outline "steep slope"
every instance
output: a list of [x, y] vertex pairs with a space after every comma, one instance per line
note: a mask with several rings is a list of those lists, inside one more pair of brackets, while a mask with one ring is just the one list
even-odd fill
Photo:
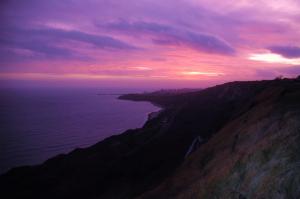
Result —
[[[260, 122], [264, 117], [264, 112], [272, 114], [271, 110], [279, 110], [286, 111], [291, 106], [297, 106], [298, 95], [289, 94], [299, 90], [299, 83], [295, 80], [284, 80], [279, 81], [234, 82], [221, 85], [199, 91], [194, 91], [186, 93], [141, 95], [136, 94], [123, 96], [122, 99], [139, 100], [148, 100], [165, 108], [158, 116], [150, 120], [140, 129], [129, 130], [119, 135], [108, 138], [88, 148], [75, 150], [68, 154], [55, 157], [40, 165], [13, 169], [0, 177], [0, 197], [9, 195], [13, 198], [130, 198], [141, 196], [147, 198], [159, 198], [186, 197], [195, 190], [197, 190], [197, 196], [203, 192], [192, 188], [202, 183], [214, 186], [214, 181], [209, 181], [202, 177], [211, 170], [210, 178], [214, 180], [213, 175], [218, 177], [223, 168], [223, 162], [231, 168], [228, 162], [231, 156], [237, 160], [241, 159], [238, 150], [244, 145], [236, 129], [241, 129], [243, 125], [249, 125], [242, 128], [251, 128], [250, 124], [256, 125], [255, 121]], [[190, 150], [191, 145], [195, 139], [199, 140], [196, 147]], [[172, 186], [161, 184], [163, 181], [174, 184]], [[210, 191], [204, 193], [215, 193], [212, 187]], [[264, 128], [264, 126], [257, 126], [257, 130]], [[250, 114], [255, 109], [255, 113], [255, 117]], [[228, 146], [232, 152], [227, 154]], [[269, 108], [277, 104], [278, 108]], [[192, 193], [190, 197], [196, 197]], [[208, 171], [202, 170], [207, 167]], [[181, 182], [181, 178], [185, 180]]]
[[147, 193], [140, 197], [144, 199], [153, 198], [199, 198], [203, 199], [218, 198], [224, 199], [229, 198], [245, 199], [253, 198], [258, 199], [268, 198], [277, 199], [282, 198], [295, 199], [300, 198], [300, 86], [300, 82], [285, 81], [280, 83], [269, 86], [257, 96], [251, 105], [245, 112], [235, 119], [227, 124], [207, 142], [191, 155], [177, 170], [173, 176], [169, 178], [156, 189]]

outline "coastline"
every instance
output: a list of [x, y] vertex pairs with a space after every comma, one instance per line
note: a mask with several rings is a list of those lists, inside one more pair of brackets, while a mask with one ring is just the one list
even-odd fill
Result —
[[[120, 100], [124, 100], [136, 102], [148, 102], [154, 106], [158, 108], [158, 110], [149, 112], [147, 115], [147, 118], [144, 123], [142, 127], [140, 128], [143, 128], [147, 123], [148, 122], [153, 119], [158, 117], [159, 115], [165, 111], [166, 107], [165, 107], [162, 105], [158, 103], [154, 102], [150, 100], [145, 99], [143, 100], [139, 100], [131, 99], [126, 97], [127, 95], [131, 95], [129, 94], [122, 94], [124, 95], [119, 95], [117, 99]], [[142, 94], [134, 94], [137, 95], [144, 95]], [[128, 128], [127, 130], [129, 130]], [[126, 130], [125, 131], [126, 133]]]
[[[49, 144], [45, 145], [39, 144], [39, 150], [35, 151], [44, 151], [49, 149], [47, 148], [50, 145], [52, 151], [57, 149], [53, 148], [57, 146], [61, 148], [57, 150], [57, 153], [47, 154], [42, 158], [31, 160], [31, 159], [27, 161], [27, 154], [28, 154], [32, 147], [23, 147], [21, 151], [22, 151], [21, 155], [17, 154], [19, 156], [26, 157], [26, 162], [19, 161], [14, 159], [15, 155], [13, 152], [10, 152], [2, 156], [4, 161], [0, 170], [0, 175], [4, 174], [15, 168], [42, 165], [50, 159], [54, 158], [57, 156], [70, 154], [75, 150], [79, 149], [83, 149], [91, 147], [104, 140], [111, 137], [122, 134], [132, 129], [140, 129], [144, 127], [150, 119], [153, 113], [161, 111], [161, 107], [149, 101], [145, 101], [147, 109], [143, 110], [143, 105], [137, 104], [132, 100], [127, 100], [132, 102], [123, 112], [126, 113], [127, 117], [129, 116], [132, 119], [129, 121], [139, 121], [135, 123], [131, 123], [136, 125], [128, 125], [123, 128], [117, 128], [113, 131], [106, 131], [107, 127], [103, 128], [103, 133], [99, 133], [104, 136], [99, 138], [95, 137], [92, 141], [92, 142], [87, 144], [84, 142], [85, 146], [81, 145], [80, 143], [73, 146], [69, 147], [70, 145], [67, 139], [60, 141], [60, 145], [53, 145], [51, 142], [45, 144]], [[114, 123], [120, 120], [115, 121], [112, 117], [111, 124], [106, 125], [122, 126]], [[111, 96], [115, 99], [114, 101], [119, 104], [118, 96]], [[134, 115], [131, 115], [131, 111], [133, 108]], [[122, 106], [127, 106], [128, 102], [127, 103], [121, 103], [125, 105]], [[60, 150], [63, 146], [67, 149]], [[15, 130], [16, 134], [20, 131], [16, 131]], [[138, 112], [142, 112], [139, 115]], [[141, 111], [136, 111], [140, 109]], [[26, 129], [25, 127], [21, 129]], [[32, 156], [34, 157], [34, 153]]]
[[[282, 162], [278, 174], [286, 172], [286, 164], [293, 166], [291, 171], [298, 175], [297, 168], [299, 149], [294, 136], [298, 135], [299, 114], [294, 110], [299, 110], [300, 84], [294, 80], [239, 82], [229, 83], [209, 88], [199, 93], [187, 93], [183, 95], [146, 95], [140, 94], [130, 95], [137, 101], [148, 101], [157, 103], [165, 107], [158, 117], [148, 119], [142, 128], [130, 129], [120, 134], [109, 137], [89, 147], [76, 149], [70, 153], [52, 158], [40, 165], [16, 168], [0, 176], [0, 185], [4, 196], [9, 194], [15, 198], [73, 198], [166, 198], [190, 195], [195, 184], [204, 191], [205, 195], [210, 197], [219, 196], [220, 185], [222, 186], [223, 194], [235, 187], [236, 180], [247, 187], [250, 179], [256, 189], [256, 179], [253, 180], [253, 172], [246, 169], [258, 165], [253, 171], [259, 176], [264, 175], [267, 167], [271, 173], [263, 178], [261, 187], [268, 186], [273, 189], [268, 183], [270, 178], [277, 182], [278, 175], [273, 173], [273, 169], [278, 169], [276, 162]], [[298, 181], [294, 181], [294, 175], [288, 175], [285, 179], [285, 184], [294, 183], [292, 187], [297, 187]], [[277, 191], [282, 190], [282, 183], [276, 183]], [[188, 184], [183, 179], [192, 179]], [[191, 196], [199, 197], [198, 192]], [[220, 184], [215, 184], [214, 177]], [[240, 156], [245, 153], [253, 155]], [[288, 138], [287, 143], [281, 141]], [[224, 169], [227, 173], [224, 179]], [[134, 116], [132, 112], [128, 117]], [[158, 113], [152, 113], [155, 117]], [[245, 172], [248, 177], [244, 178]], [[276, 139], [274, 144], [274, 134]], [[253, 191], [252, 187], [249, 192]]]

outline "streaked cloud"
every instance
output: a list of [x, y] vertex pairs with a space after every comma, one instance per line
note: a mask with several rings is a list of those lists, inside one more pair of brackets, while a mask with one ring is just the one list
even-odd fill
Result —
[[218, 76], [225, 75], [224, 73], [212, 72], [208, 72], [192, 71], [186, 71], [181, 73], [184, 75], [193, 76], [206, 76], [213, 77]]
[[153, 69], [149, 67], [136, 66], [138, 67], [131, 67], [131, 69], [145, 71], [149, 71]]
[[[79, 0], [54, 0], [50, 1], [30, 0], [25, 1], [11, 0], [1, 3], [0, 19], [1, 23], [0, 36], [0, 74], [5, 73], [7, 79], [12, 73], [16, 77], [21, 78], [26, 76], [34, 78], [34, 74], [38, 74], [41, 79], [54, 74], [60, 78], [79, 79], [80, 74], [84, 77], [103, 77], [109, 84], [119, 79], [127, 79], [121, 85], [131, 78], [154, 84], [158, 78], [172, 81], [174, 85], [178, 82], [188, 80], [185, 85], [189, 86], [190, 80], [199, 81], [199, 86], [212, 84], [218, 82], [270, 78], [281, 73], [288, 76], [293, 76], [299, 73], [300, 45], [300, 4], [298, 0], [230, 0], [226, 1], [214, 0], [92, 0], [85, 1]], [[89, 78], [97, 80], [102, 78]]]
[[73, 41], [86, 43], [98, 48], [106, 50], [133, 50], [137, 48], [134, 46], [120, 40], [108, 36], [91, 34], [75, 30], [65, 30], [61, 29], [44, 27], [32, 29], [8, 27], [9, 28], [1, 28], [0, 34], [2, 37], [0, 40], [0, 48], [19, 49], [23, 49], [31, 51], [39, 54], [32, 54], [31, 59], [43, 57], [51, 59], [54, 58], [68, 59], [72, 59], [88, 57], [88, 55], [81, 55], [73, 48], [68, 47], [68, 45], [62, 46], [60, 45], [68, 42]]
[[279, 54], [287, 58], [300, 58], [300, 47], [296, 46], [272, 46], [268, 48], [271, 52]]
[[129, 22], [122, 20], [122, 21], [100, 25], [98, 27], [123, 33], [134, 37], [136, 35], [145, 35], [151, 38], [154, 43], [158, 45], [177, 46], [183, 46], [191, 48], [201, 52], [209, 53], [213, 53], [227, 55], [232, 55], [235, 53], [235, 49], [228, 43], [222, 39], [208, 33], [188, 31], [188, 30], [178, 28], [167, 25], [150, 22], [139, 21], [133, 22]]

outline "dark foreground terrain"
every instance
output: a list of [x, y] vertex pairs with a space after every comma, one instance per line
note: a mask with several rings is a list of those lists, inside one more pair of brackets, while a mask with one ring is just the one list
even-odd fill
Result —
[[240, 199], [257, 198], [278, 198], [296, 199], [300, 197], [300, 78], [268, 81], [238, 82], [228, 83], [199, 91], [189, 90], [185, 92], [163, 92], [123, 95], [121, 99], [150, 101], [164, 108], [160, 113], [153, 114], [143, 128], [126, 131], [122, 134], [108, 138], [88, 148], [75, 150], [68, 154], [55, 157], [40, 165], [15, 168], [0, 177], [0, 198], [107, 198], [111, 199], [128, 198], [158, 199], [177, 198], [235, 198]]

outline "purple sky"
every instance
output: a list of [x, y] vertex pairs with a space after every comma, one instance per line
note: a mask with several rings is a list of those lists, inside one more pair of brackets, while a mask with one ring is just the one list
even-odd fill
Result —
[[20, 84], [27, 82], [56, 84], [115, 86], [120, 87], [125, 85], [131, 87], [139, 86], [170, 87], [202, 87], [233, 80], [269, 79], [281, 75], [292, 77], [300, 75], [300, 1], [296, 0], [228, 0], [224, 1], [210, 0], [107, 0], [54, 0], [50, 1], [36, 0], [19, 1], [15, 0], [1, 0], [0, 80]]

